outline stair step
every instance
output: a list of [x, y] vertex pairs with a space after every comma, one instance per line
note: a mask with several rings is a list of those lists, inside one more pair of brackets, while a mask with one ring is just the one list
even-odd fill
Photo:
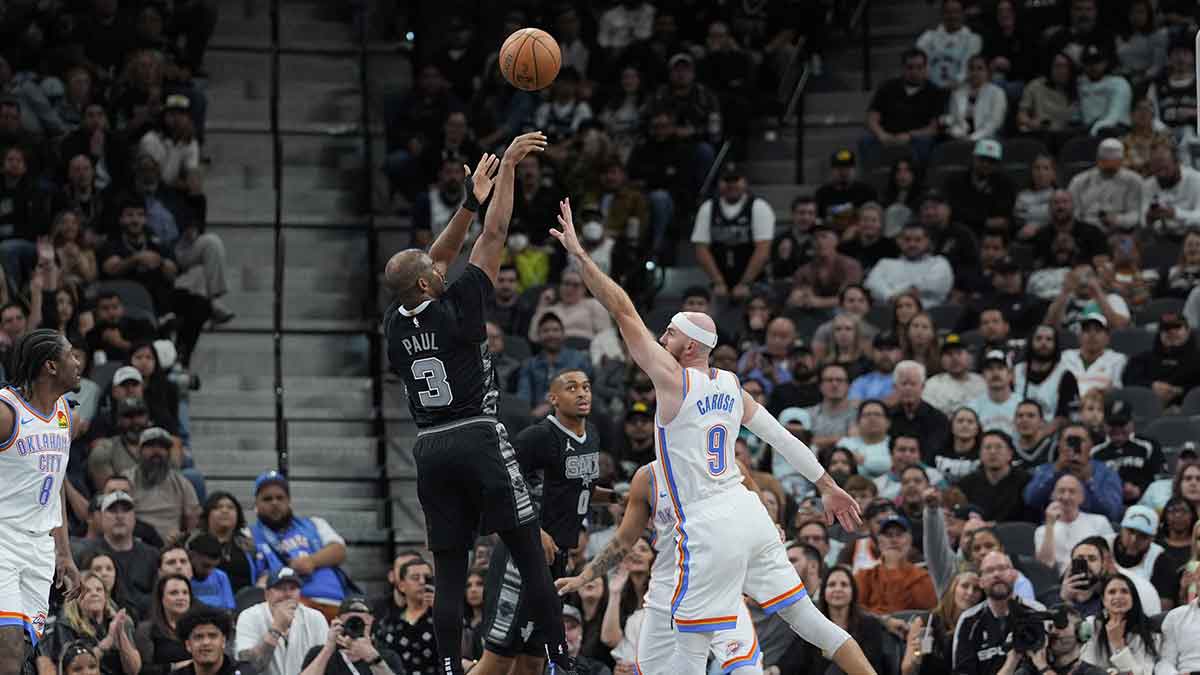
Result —
[[[366, 336], [287, 335], [282, 336], [284, 375], [319, 376], [350, 376], [365, 375], [368, 364], [368, 344]], [[274, 349], [269, 335], [213, 333], [203, 336], [193, 356], [193, 370], [202, 377], [236, 372], [251, 375], [272, 375]]]

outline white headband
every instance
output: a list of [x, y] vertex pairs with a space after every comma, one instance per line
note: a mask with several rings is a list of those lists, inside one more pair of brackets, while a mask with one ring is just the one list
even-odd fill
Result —
[[681, 312], [674, 315], [670, 323], [680, 331], [692, 339], [710, 348], [714, 348], [717, 344], [718, 338], [716, 333], [705, 329], [698, 326]]

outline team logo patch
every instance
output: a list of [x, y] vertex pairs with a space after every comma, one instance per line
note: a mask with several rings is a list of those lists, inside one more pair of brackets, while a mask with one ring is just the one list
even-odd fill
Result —
[[730, 640], [726, 646], [726, 653], [729, 658], [740, 655], [744, 645], [740, 640]]
[[59, 410], [57, 414], [57, 419], [58, 427], [64, 429], [69, 427], [69, 422], [66, 413], [61, 410]]
[[46, 614], [42, 612], [33, 617], [31, 624], [38, 636], [42, 634], [44, 630], [46, 619]]

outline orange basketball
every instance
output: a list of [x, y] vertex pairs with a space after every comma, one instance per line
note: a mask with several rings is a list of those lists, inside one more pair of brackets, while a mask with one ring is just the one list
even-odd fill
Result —
[[527, 91], [536, 91], [549, 86], [554, 80], [559, 72], [561, 61], [560, 47], [555, 39], [545, 31], [534, 28], [522, 28], [511, 34], [504, 42], [499, 53], [499, 67], [504, 78], [516, 88]]

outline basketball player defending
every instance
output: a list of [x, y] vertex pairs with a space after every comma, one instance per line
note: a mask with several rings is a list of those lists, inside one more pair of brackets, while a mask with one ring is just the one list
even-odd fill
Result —
[[[820, 489], [828, 523], [835, 518], [850, 532], [862, 524], [857, 502], [833, 482], [808, 448], [741, 390], [736, 375], [709, 367], [709, 355], [717, 340], [713, 319], [702, 313], [677, 313], [658, 342], [649, 332], [627, 294], [595, 265], [577, 239], [568, 199], [561, 202], [560, 229], [550, 232], [579, 263], [586, 286], [614, 317], [634, 361], [652, 380], [657, 394], [656, 453], [665, 481], [665, 492], [675, 513], [675, 586], [670, 609], [676, 627], [674, 667], [668, 672], [696, 675], [703, 673], [712, 633], [735, 628], [743, 592], [769, 613], [778, 613], [801, 638], [815, 644], [849, 675], [875, 674], [856, 642], [817, 610], [786, 555], [776, 529], [759, 500], [741, 485], [742, 477], [734, 456], [734, 441], [741, 425], [769, 444]], [[615, 537], [578, 578], [556, 582], [562, 593], [607, 571], [626, 555], [627, 547]]]
[[461, 643], [463, 604], [469, 553], [479, 532], [499, 532], [528, 590], [529, 613], [545, 635], [549, 659], [563, 672], [570, 672], [559, 603], [543, 555], [534, 506], [503, 424], [496, 419], [499, 393], [492, 364], [486, 348], [485, 308], [492, 296], [511, 217], [516, 164], [529, 153], [545, 149], [546, 137], [537, 132], [516, 137], [502, 157], [492, 202], [463, 274], [448, 286], [444, 275], [462, 247], [473, 209], [488, 196], [494, 159], [485, 156], [470, 179], [466, 192], [476, 200], [459, 211], [427, 252], [413, 248], [396, 254], [387, 264], [384, 278], [397, 297], [383, 319], [390, 367], [404, 380], [411, 412], [419, 431], [413, 451], [418, 477], [418, 494], [426, 519], [428, 546], [433, 553], [437, 576], [433, 615], [442, 675], [462, 674]]
[[11, 384], [0, 391], [0, 465], [0, 649], [0, 675], [20, 675], [25, 658], [25, 634], [36, 648], [46, 620], [51, 582], [57, 570], [57, 583], [71, 599], [79, 589], [79, 574], [71, 555], [65, 517], [65, 501], [62, 488], [73, 432], [70, 407], [63, 394], [79, 389], [81, 368], [66, 338], [53, 330], [33, 331], [17, 340], [12, 349], [9, 376]]

